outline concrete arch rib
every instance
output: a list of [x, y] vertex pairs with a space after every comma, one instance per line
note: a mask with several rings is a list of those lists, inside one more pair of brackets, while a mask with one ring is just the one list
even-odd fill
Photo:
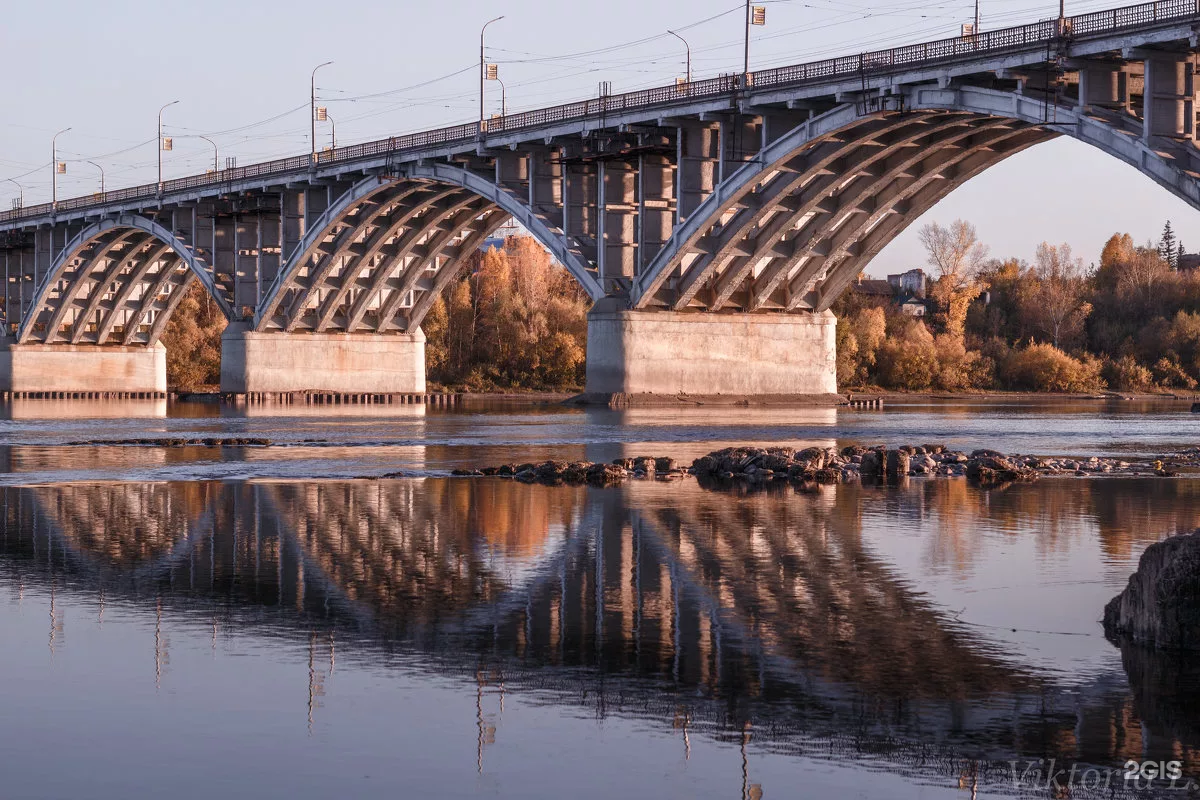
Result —
[[722, 215], [750, 193], [765, 173], [782, 168], [806, 148], [872, 120], [879, 120], [882, 116], [863, 117], [853, 104], [845, 104], [804, 123], [769, 145], [720, 184], [672, 234], [670, 239], [633, 283], [631, 301], [635, 308], [644, 308], [679, 264], [679, 259], [686, 250], [696, 244]]
[[[947, 89], [921, 88], [913, 90], [907, 105], [914, 110], [953, 110], [1018, 120], [1089, 144], [1135, 168], [1193, 207], [1200, 210], [1200, 181], [1191, 173], [1196, 164], [1181, 165], [1172, 158], [1164, 155], [1161, 141], [1156, 145], [1076, 106], [1057, 104], [1052, 107], [1043, 100], [1031, 96], [975, 87], [960, 87]], [[1193, 146], [1188, 155], [1193, 158], [1200, 154]], [[1136, 122], [1140, 130], [1140, 120], [1131, 118], [1129, 122]]]
[[604, 295], [604, 291], [582, 256], [568, 247], [560, 234], [555, 234], [543, 220], [512, 194], [496, 184], [466, 169], [448, 164], [418, 164], [404, 167], [404, 174], [410, 177], [458, 185], [490, 201], [528, 230], [562, 264], [594, 301], [600, 300]]
[[[30, 342], [39, 331], [49, 343], [57, 336], [70, 308], [75, 306], [85, 320], [103, 310], [102, 297], [115, 291], [120, 302], [108, 311], [103, 321], [98, 322], [97, 344], [103, 344], [117, 314], [132, 295], [131, 284], [146, 278], [149, 268], [158, 263], [159, 271], [150, 277], [158, 277], [173, 273], [181, 264], [204, 286], [228, 319], [232, 311], [216, 287], [206, 264], [162, 225], [136, 214], [123, 214], [90, 224], [66, 244], [45, 275], [35, 295], [31, 312], [24, 318], [16, 339], [21, 344]], [[146, 293], [132, 310], [137, 320], [143, 319], [158, 296]], [[113, 255], [123, 243], [135, 249], [146, 247], [140, 267], [135, 264], [137, 252], [124, 251], [124, 257]], [[65, 339], [70, 344], [84, 343], [82, 329], [75, 329]], [[78, 307], [80, 293], [90, 283], [92, 290], [86, 303]], [[146, 345], [154, 344], [163, 326], [155, 324]], [[186, 276], [174, 284], [176, 288], [186, 288], [192, 278]], [[110, 268], [98, 275], [94, 271], [107, 260]], [[153, 287], [166, 288], [168, 283], [157, 279]], [[55, 287], [65, 281], [67, 285], [56, 295]], [[165, 308], [168, 313], [176, 303], [170, 301]], [[134, 338], [126, 335], [126, 344]]]
[[[915, 218], [971, 175], [980, 173], [1018, 151], [1061, 135], [1071, 136], [1129, 164], [1194, 207], [1200, 208], [1200, 182], [1192, 168], [1200, 163], [1197, 148], [1161, 140], [1147, 142], [1137, 131], [1138, 119], [1059, 104], [1051, 111], [1044, 100], [1014, 93], [973, 87], [949, 88], [916, 87], [881, 111], [863, 116], [854, 106], [841, 106], [803, 124], [768, 146], [721, 184], [674, 234], [633, 286], [631, 299], [634, 309], [661, 307], [680, 312], [691, 307], [715, 312], [730, 304], [751, 311], [825, 310], [846, 281], [829, 279], [856, 264], [860, 268]], [[970, 161], [971, 168], [952, 167], [938, 187], [894, 201], [889, 175], [907, 172], [913, 148], [946, 149], [952, 145], [970, 156], [972, 147], [985, 155]], [[994, 129], [1005, 143], [998, 148], [970, 130]], [[818, 284], [797, 293], [797, 275]], [[788, 288], [781, 299], [774, 290], [782, 280]], [[848, 237], [849, 230], [863, 238]]]

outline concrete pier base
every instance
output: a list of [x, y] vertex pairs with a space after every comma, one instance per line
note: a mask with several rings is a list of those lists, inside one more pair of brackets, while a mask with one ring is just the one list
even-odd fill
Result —
[[248, 330], [246, 324], [234, 323], [227, 328], [222, 337], [221, 371], [220, 386], [222, 393], [237, 394], [325, 392], [338, 395], [423, 393], [425, 389], [425, 335], [419, 330], [412, 334], [355, 334], [259, 333]]
[[80, 398], [117, 397], [164, 397], [167, 390], [166, 373], [166, 350], [160, 342], [150, 346], [136, 346], [16, 344], [10, 340], [0, 339], [0, 393], [16, 397]]
[[836, 320], [830, 312], [815, 314], [686, 313], [624, 310], [600, 301], [589, 314], [586, 374], [588, 396], [623, 395], [743, 396], [750, 397], [831, 395], [836, 392]]

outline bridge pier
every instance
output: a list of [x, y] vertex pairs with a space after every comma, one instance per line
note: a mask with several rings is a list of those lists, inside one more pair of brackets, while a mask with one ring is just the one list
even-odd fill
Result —
[[51, 344], [17, 344], [10, 338], [0, 337], [0, 393], [22, 396], [164, 396], [167, 390], [166, 373], [166, 351], [162, 344], [131, 346]]
[[325, 392], [337, 394], [418, 394], [425, 392], [425, 335], [419, 328], [413, 334], [375, 334], [255, 332], [245, 323], [230, 323], [222, 337], [220, 389], [224, 394]]
[[616, 300], [606, 299], [596, 304], [588, 315], [587, 392], [590, 396], [615, 395], [785, 396], [834, 394], [836, 390], [836, 320], [831, 312], [781, 314], [633, 311], [622, 307]]

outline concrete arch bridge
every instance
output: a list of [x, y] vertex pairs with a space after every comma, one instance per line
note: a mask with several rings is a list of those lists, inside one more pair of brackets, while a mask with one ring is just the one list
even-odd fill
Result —
[[1196, 144], [1196, 54], [1200, 49], [1200, 7], [1195, 0], [1165, 0], [934, 42], [588, 100], [306, 155], [0, 213], [0, 259], [5, 270], [0, 392], [166, 391], [160, 335], [185, 290], [199, 280], [231, 322], [222, 344], [222, 390], [272, 395], [308, 391], [379, 394], [424, 392], [424, 315], [491, 233], [511, 218], [528, 230], [566, 267], [595, 303], [589, 317], [587, 387], [593, 394], [816, 394], [836, 392], [833, 301], [882, 248], [918, 217], [961, 184], [1027, 148], [1061, 135], [1079, 139], [1139, 169], [1171, 193], [1200, 209], [1200, 152]]

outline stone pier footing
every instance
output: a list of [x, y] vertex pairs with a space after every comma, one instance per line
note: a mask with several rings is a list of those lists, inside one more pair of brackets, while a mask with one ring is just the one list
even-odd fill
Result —
[[332, 395], [387, 395], [420, 394], [425, 392], [425, 335], [419, 330], [412, 334], [323, 334], [271, 332], [261, 333], [250, 331], [245, 323], [232, 323], [222, 335], [220, 388], [223, 394], [256, 396], [297, 393], [328, 393]]
[[167, 389], [166, 374], [166, 352], [162, 344], [129, 347], [101, 345], [17, 344], [10, 339], [0, 338], [0, 394], [7, 397], [66, 398], [89, 397], [119, 398], [134, 397], [165, 397]]
[[836, 320], [830, 312], [789, 314], [695, 313], [626, 310], [606, 299], [597, 304], [588, 315], [587, 396], [709, 396], [770, 397], [832, 396], [836, 391]]

